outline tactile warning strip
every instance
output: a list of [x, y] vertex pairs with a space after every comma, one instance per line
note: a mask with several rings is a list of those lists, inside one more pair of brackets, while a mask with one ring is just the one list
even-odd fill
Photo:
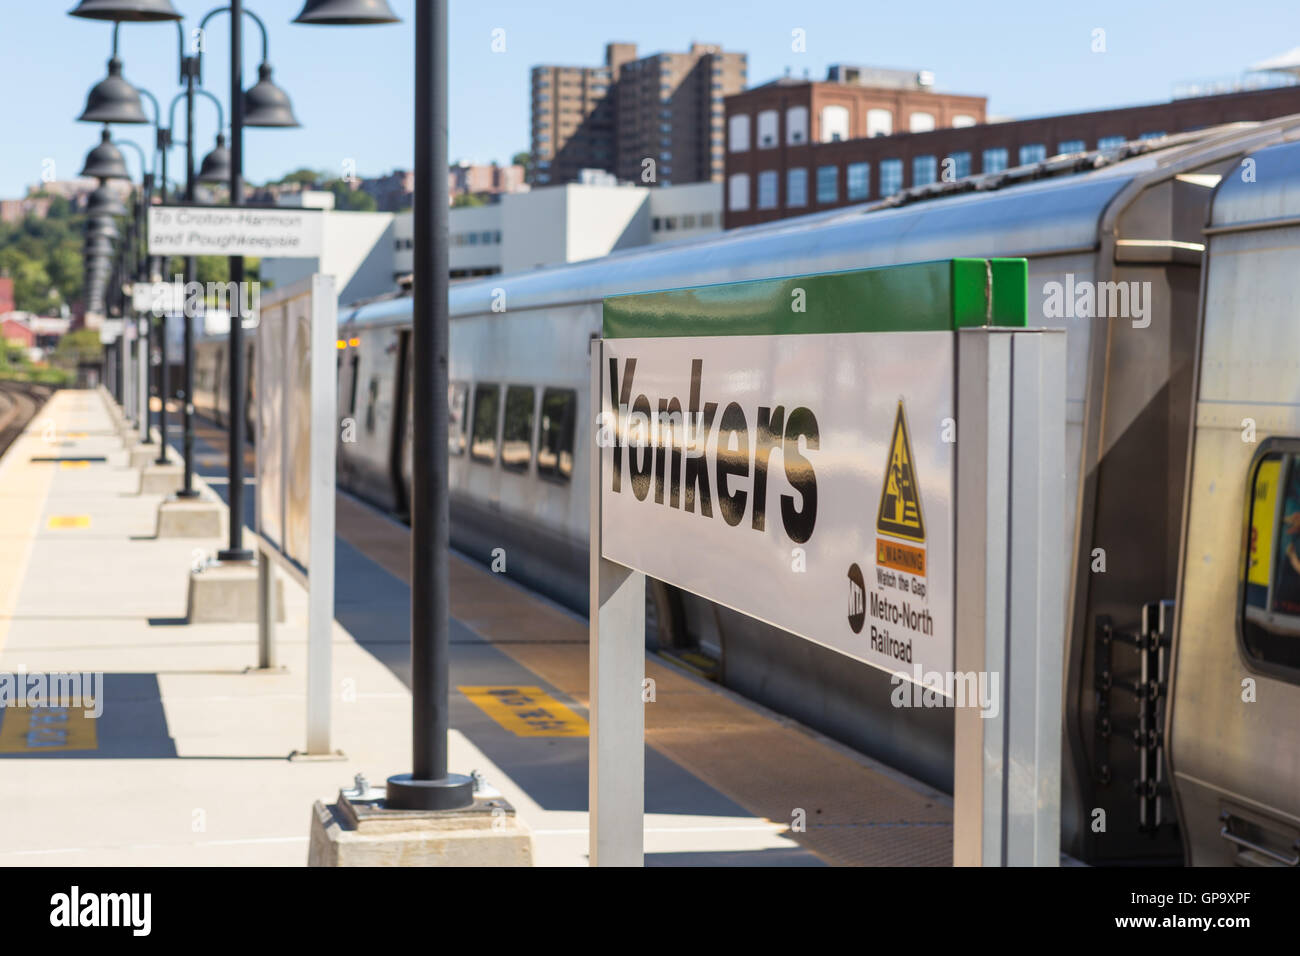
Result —
[[[829, 863], [853, 865], [950, 865], [952, 854], [951, 810], [943, 801], [867, 765], [804, 732], [765, 715], [702, 683], [647, 657], [646, 674], [655, 681], [656, 699], [646, 710], [646, 743], [755, 815], [791, 828], [787, 835]], [[584, 707], [588, 705], [587, 625], [489, 572], [453, 555], [450, 582], [452, 615], [507, 655]], [[337, 525], [339, 535], [398, 578], [409, 583], [409, 532], [347, 496], [338, 496]]]

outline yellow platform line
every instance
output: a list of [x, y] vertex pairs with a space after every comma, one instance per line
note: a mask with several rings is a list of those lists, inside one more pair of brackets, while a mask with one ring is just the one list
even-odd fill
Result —
[[74, 417], [82, 412], [74, 407], [95, 393], [90, 391], [62, 390], [54, 393], [0, 460], [0, 496], [26, 499], [30, 506], [0, 508], [0, 537], [7, 543], [0, 551], [0, 653], [4, 647], [36, 538], [42, 528], [42, 517], [53, 479], [53, 470], [30, 459], [48, 446], [42, 437], [46, 422], [52, 422], [58, 435]]

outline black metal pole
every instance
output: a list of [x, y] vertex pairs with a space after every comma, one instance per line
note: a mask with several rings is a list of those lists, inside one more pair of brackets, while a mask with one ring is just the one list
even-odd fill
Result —
[[[197, 497], [198, 493], [193, 486], [193, 448], [194, 440], [193, 417], [193, 318], [181, 308], [184, 325], [184, 361], [182, 401], [183, 457], [183, 485], [177, 496], [183, 498]], [[183, 56], [182, 65], [186, 78], [186, 172], [185, 199], [188, 204], [195, 200], [194, 111], [197, 58]], [[196, 278], [196, 257], [190, 256], [185, 259], [184, 279], [187, 284]]]
[[[229, 456], [228, 463], [229, 547], [217, 554], [220, 561], [251, 561], [255, 555], [242, 545], [245, 420], [243, 404], [244, 394], [242, 317], [240, 310], [243, 295], [244, 261], [242, 256], [230, 256], [229, 261], [229, 275], [234, 291], [231, 297], [229, 347], [229, 412], [228, 416]], [[244, 108], [242, 84], [242, 0], [230, 0], [231, 30], [231, 165], [230, 198], [232, 208], [243, 205], [242, 158], [242, 141], [244, 121]]]
[[469, 806], [473, 801], [472, 782], [468, 776], [448, 773], [447, 737], [449, 728], [448, 485], [447, 479], [448, 373], [447, 18], [447, 0], [417, 0], [415, 23], [415, 140], [414, 197], [413, 405], [411, 580], [411, 669], [413, 740], [413, 772], [388, 778], [387, 805], [402, 809], [445, 810]]
[[[169, 379], [166, 312], [158, 318], [159, 353], [160, 357], [158, 377], [158, 389], [160, 402], [159, 419], [159, 453], [155, 465], [167, 465], [167, 393], [169, 389]], [[160, 198], [162, 203], [166, 205], [168, 184], [166, 131], [158, 130], [158, 142], [161, 165], [161, 186]], [[150, 257], [150, 282], [161, 280], [161, 259], [157, 257]]]
[[[141, 397], [142, 405], [141, 415], [142, 421], [142, 435], [140, 444], [151, 445], [151, 423], [152, 415], [150, 399], [152, 376], [152, 321], [145, 316], [144, 353], [145, 372], [144, 377], [144, 393]], [[136, 267], [136, 275], [139, 282], [148, 280], [147, 230], [142, 228], [141, 233], [143, 244], [139, 251]], [[147, 172], [144, 176], [141, 216], [142, 224], [147, 222], [148, 210], [152, 203], [152, 174]]]

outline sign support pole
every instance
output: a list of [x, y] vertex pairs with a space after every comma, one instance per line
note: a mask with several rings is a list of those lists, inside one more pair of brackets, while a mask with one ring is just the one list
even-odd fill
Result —
[[981, 328], [958, 331], [957, 391], [956, 592], [955, 671], [997, 678], [996, 711], [985, 717], [978, 705], [955, 708], [954, 816], [954, 864], [969, 866], [1059, 866], [1060, 758], [1065, 581], [1064, 520], [1065, 335]]
[[[601, 557], [601, 449], [598, 439], [590, 443], [590, 574], [589, 653], [590, 657], [589, 722], [589, 861], [591, 866], [640, 866], [644, 865], [645, 718], [643, 688], [645, 668], [645, 575]], [[591, 341], [591, 404], [597, 437], [601, 431], [603, 347], [600, 340]]]

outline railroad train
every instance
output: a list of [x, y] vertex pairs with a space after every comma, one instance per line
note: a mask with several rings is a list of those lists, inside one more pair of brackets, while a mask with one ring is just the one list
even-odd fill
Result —
[[[589, 341], [600, 333], [604, 295], [963, 257], [1026, 257], [1030, 324], [1066, 329], [1068, 569], [1062, 757], [1062, 851], [1094, 864], [1297, 865], [1300, 855], [1300, 330], [1300, 116], [1216, 127], [907, 190], [889, 199], [571, 264], [453, 284], [451, 291], [450, 477], [453, 545], [478, 561], [505, 546], [511, 575], [584, 613], [588, 600]], [[890, 707], [890, 675], [653, 580], [647, 590], [647, 645], [706, 668], [722, 685], [949, 793], [953, 774], [952, 710]], [[410, 497], [410, 297], [398, 294], [340, 310], [339, 417], [355, 422], [355, 440], [337, 447], [340, 486], [400, 515]], [[1056, 282], [1068, 289], [1122, 282], [1145, 297], [1141, 319], [1050, 315], [1045, 292]], [[225, 342], [200, 344], [195, 398], [201, 412], [225, 418]], [[503, 289], [509, 309], [493, 311]]]

